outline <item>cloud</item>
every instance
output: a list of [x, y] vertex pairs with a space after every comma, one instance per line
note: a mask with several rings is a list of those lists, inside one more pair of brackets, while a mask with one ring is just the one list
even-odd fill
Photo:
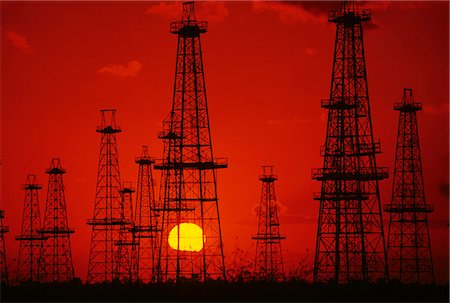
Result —
[[432, 105], [427, 105], [429, 104], [424, 105], [423, 110], [424, 108], [424, 113], [433, 114], [448, 114], [449, 112], [449, 103], [447, 102], [443, 103], [442, 103], [436, 106]]
[[450, 187], [448, 182], [443, 182], [438, 185], [439, 192], [444, 196], [448, 198], [450, 195], [449, 190], [450, 192]]
[[23, 52], [27, 54], [31, 55], [35, 54], [33, 49], [28, 42], [28, 38], [25, 36], [20, 34], [9, 28], [7, 28], [2, 30], [7, 40], [15, 47]]
[[[201, 2], [196, 2], [195, 7], [195, 13], [197, 20], [202, 21], [222, 21], [229, 15], [229, 11], [225, 3], [221, 1], [203, 1]], [[149, 6], [146, 10], [146, 14], [161, 16], [170, 19], [176, 20], [181, 17], [182, 7], [182, 2], [178, 1], [172, 2], [162, 2], [153, 4]]]
[[[278, 215], [281, 215], [285, 213], [288, 209], [288, 207], [284, 204], [279, 201], [276, 201], [277, 211]], [[252, 216], [257, 217], [259, 216], [260, 206], [259, 202], [258, 204], [253, 205], [252, 210]]]
[[279, 19], [283, 23], [289, 24], [302, 23], [323, 23], [325, 20], [326, 12], [328, 10], [323, 10], [321, 7], [325, 5], [328, 7], [331, 4], [328, 2], [312, 3], [315, 5], [311, 7], [309, 2], [297, 2], [293, 3], [287, 2], [273, 2], [253, 1], [253, 10], [257, 13], [267, 11], [271, 11], [276, 13]]
[[[287, 24], [305, 23], [322, 24], [327, 23], [328, 11], [333, 10], [340, 9], [342, 1], [285, 1], [273, 2], [269, 1], [253, 0], [253, 9], [256, 13], [267, 11], [271, 11], [277, 14], [280, 22]], [[379, 11], [383, 11], [396, 8], [404, 10], [419, 9], [424, 9], [429, 4], [415, 1], [357, 1], [357, 9], [370, 9], [376, 12]], [[378, 24], [372, 20], [364, 24], [364, 29], [371, 30], [378, 28]]]
[[129, 62], [127, 66], [125, 66], [118, 64], [113, 64], [102, 67], [96, 71], [100, 74], [109, 74], [113, 76], [122, 78], [127, 77], [136, 77], [139, 73], [143, 66], [140, 62], [136, 60], [133, 60]]
[[450, 227], [450, 223], [448, 219], [437, 219], [429, 218], [428, 221], [429, 227], [432, 229], [447, 229]]
[[307, 47], [304, 50], [305, 54], [309, 56], [311, 56], [315, 54], [317, 52], [316, 49]]

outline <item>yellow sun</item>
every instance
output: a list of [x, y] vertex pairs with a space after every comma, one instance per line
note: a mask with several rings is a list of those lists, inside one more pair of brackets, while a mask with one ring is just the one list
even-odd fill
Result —
[[184, 251], [198, 252], [203, 249], [203, 245], [206, 241], [206, 238], [203, 234], [201, 227], [196, 224], [192, 223], [182, 223], [173, 227], [169, 234], [168, 241], [169, 244], [172, 249]]

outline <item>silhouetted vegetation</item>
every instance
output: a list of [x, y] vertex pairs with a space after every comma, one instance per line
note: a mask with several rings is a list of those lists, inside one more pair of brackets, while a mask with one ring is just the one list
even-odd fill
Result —
[[119, 284], [113, 283], [107, 284], [87, 285], [75, 282], [60, 284], [22, 284], [18, 286], [1, 286], [1, 302], [17, 301], [90, 301], [112, 302], [125, 301], [144, 301], [149, 302], [166, 301], [248, 301], [346, 301], [355, 302], [359, 301], [373, 302], [386, 301], [391, 302], [395, 301], [406, 302], [449, 302], [449, 285], [423, 285], [419, 286], [394, 283], [370, 285], [359, 283], [338, 286], [332, 284], [314, 285], [302, 280], [293, 279], [282, 282], [260, 282], [254, 281], [238, 282], [210, 281], [205, 284], [189, 281], [178, 284]]

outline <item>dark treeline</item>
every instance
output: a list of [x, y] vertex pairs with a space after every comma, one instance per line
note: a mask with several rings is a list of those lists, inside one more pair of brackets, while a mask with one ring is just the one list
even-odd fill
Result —
[[1, 294], [1, 302], [19, 302], [34, 301], [47, 302], [51, 301], [72, 302], [87, 302], [98, 301], [107, 302], [136, 301], [140, 302], [201, 301], [293, 301], [362, 302], [449, 302], [449, 285], [403, 285], [398, 283], [378, 284], [369, 285], [360, 283], [354, 283], [336, 286], [332, 284], [316, 285], [300, 280], [292, 280], [290, 281], [273, 283], [269, 282], [235, 282], [213, 281], [205, 284], [190, 282], [175, 284], [121, 284], [117, 283], [103, 284], [84, 284], [77, 282], [58, 284], [22, 284], [18, 286], [10, 286], [2, 285]]

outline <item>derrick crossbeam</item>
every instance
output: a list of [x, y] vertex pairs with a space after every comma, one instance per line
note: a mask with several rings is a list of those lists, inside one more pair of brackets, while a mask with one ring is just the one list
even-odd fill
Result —
[[375, 168], [360, 168], [359, 172], [355, 171], [346, 171], [342, 172], [335, 169], [328, 168], [324, 168], [312, 169], [312, 179], [319, 180], [317, 181], [328, 180], [381, 180], [389, 177], [389, 171], [387, 167], [377, 167]]
[[338, 201], [345, 200], [368, 200], [369, 198], [369, 194], [360, 192], [334, 192], [330, 193], [324, 192], [317, 192], [313, 193], [313, 199], [321, 201], [324, 200]]
[[205, 162], [171, 162], [164, 160], [157, 159], [155, 163], [154, 168], [158, 170], [178, 170], [183, 169], [202, 170], [219, 169], [223, 168], [227, 168], [228, 164], [227, 158], [217, 158], [213, 161]]
[[385, 204], [384, 207], [384, 211], [389, 212], [399, 213], [414, 212], [418, 213], [421, 212], [426, 213], [430, 213], [434, 211], [434, 205], [429, 204], [419, 205], [410, 204], [410, 205], [406, 204], [400, 205]]
[[121, 219], [108, 218], [104, 218], [102, 219], [89, 219], [86, 221], [88, 225], [93, 225], [95, 226], [100, 225], [98, 226], [106, 225], [104, 226], [113, 225], [123, 225], [130, 224], [131, 222], [127, 220]]

